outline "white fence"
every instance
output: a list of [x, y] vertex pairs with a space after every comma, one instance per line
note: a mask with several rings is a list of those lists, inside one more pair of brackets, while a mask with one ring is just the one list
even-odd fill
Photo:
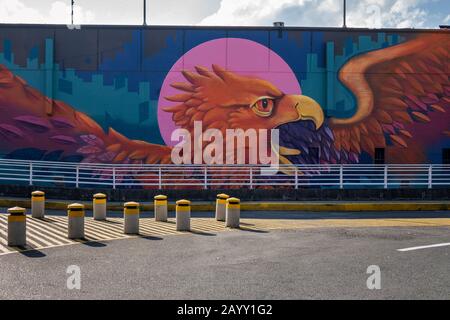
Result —
[[311, 187], [333, 187], [337, 188], [354, 187], [368, 188], [373, 187], [383, 188], [416, 187], [432, 188], [437, 187], [450, 187], [450, 165], [407, 165], [403, 164], [377, 165], [300, 165], [293, 167], [279, 166], [290, 174], [280, 173], [272, 175], [266, 173], [267, 166], [257, 165], [190, 165], [186, 166], [168, 165], [126, 165], [90, 164], [0, 159], [0, 182], [11, 184], [25, 184], [40, 186], [59, 186], [81, 188], [85, 187], [124, 188], [130, 188], [151, 187], [161, 189], [179, 187], [216, 188], [235, 188], [286, 187], [298, 188]]

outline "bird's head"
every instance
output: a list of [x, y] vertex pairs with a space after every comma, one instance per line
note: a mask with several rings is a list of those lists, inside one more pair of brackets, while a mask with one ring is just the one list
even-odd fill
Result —
[[[166, 98], [168, 101], [180, 103], [163, 109], [167, 112], [171, 112], [175, 124], [192, 132], [194, 127], [194, 121], [202, 121], [203, 129], [215, 128], [220, 130], [225, 134], [225, 129], [269, 129], [274, 129], [288, 123], [307, 120], [313, 123], [316, 130], [320, 128], [324, 121], [324, 114], [319, 104], [311, 98], [303, 95], [289, 95], [284, 93], [273, 84], [268, 81], [253, 77], [242, 76], [226, 70], [217, 65], [212, 65], [212, 71], [202, 67], [196, 67], [196, 72], [183, 71], [184, 76], [188, 82], [182, 82], [172, 83], [171, 86], [181, 91], [180, 93]], [[285, 148], [280, 150], [280, 155], [294, 151]]]

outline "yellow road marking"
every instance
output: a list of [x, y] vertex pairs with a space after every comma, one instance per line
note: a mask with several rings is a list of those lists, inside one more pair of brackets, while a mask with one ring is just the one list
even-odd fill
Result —
[[38, 220], [30, 219], [30, 225], [37, 229], [41, 230], [54, 237], [58, 240], [64, 242], [68, 241], [68, 243], [72, 240], [67, 239], [67, 233], [68, 232], [64, 233], [59, 230], [55, 228], [51, 228], [46, 225], [42, 223], [38, 222]]

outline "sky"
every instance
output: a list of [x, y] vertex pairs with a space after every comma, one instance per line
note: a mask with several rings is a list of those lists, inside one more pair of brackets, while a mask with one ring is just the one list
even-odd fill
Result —
[[[342, 26], [342, 0], [182, 0], [147, 0], [147, 23], [155, 25], [200, 25], [245, 26], [249, 25], [262, 26], [269, 26], [275, 21], [284, 21], [286, 26], [337, 27]], [[442, 24], [450, 24], [450, 0], [347, 0], [347, 27], [388, 28], [437, 28]], [[75, 0], [74, 17], [74, 24], [123, 24], [138, 25], [143, 23], [142, 12], [143, 0]], [[0, 23], [45, 23], [66, 24], [70, 23], [70, 0], [0, 0]]]

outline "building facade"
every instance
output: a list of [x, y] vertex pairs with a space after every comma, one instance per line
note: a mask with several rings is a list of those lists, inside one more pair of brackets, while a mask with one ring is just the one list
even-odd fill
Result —
[[214, 128], [224, 133], [227, 129], [279, 129], [280, 162], [298, 164], [382, 163], [449, 163], [450, 159], [450, 32], [446, 30], [379, 30], [331, 28], [323, 29], [312, 28], [190, 27], [84, 26], [79, 29], [65, 26], [21, 25], [0, 25], [0, 156], [4, 158], [93, 163], [172, 163], [171, 151], [176, 142], [171, 135], [178, 127], [192, 132], [195, 121], [203, 123], [203, 130]]

